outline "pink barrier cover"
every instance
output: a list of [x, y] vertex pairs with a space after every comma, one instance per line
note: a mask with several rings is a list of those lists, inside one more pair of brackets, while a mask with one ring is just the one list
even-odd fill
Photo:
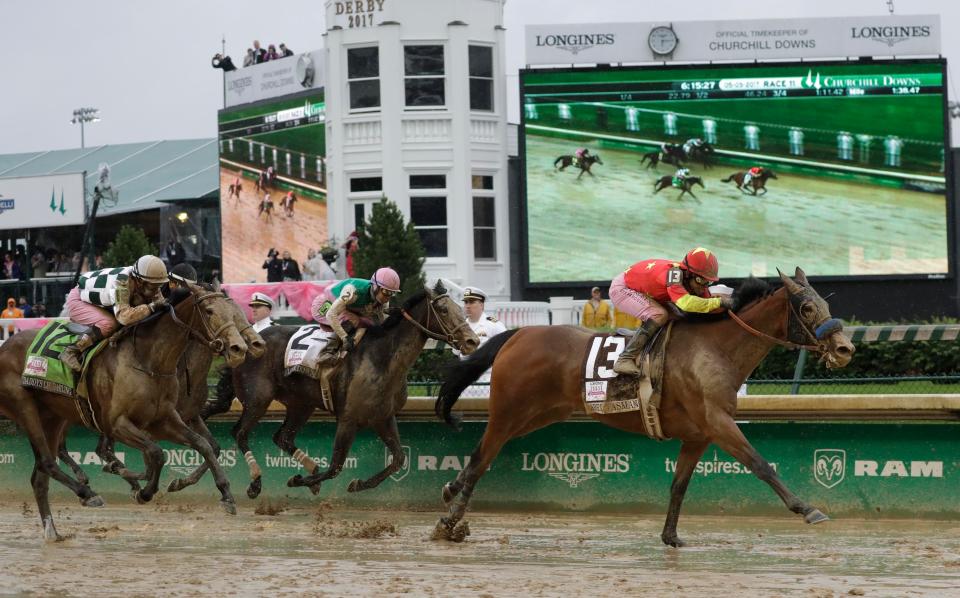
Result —
[[308, 321], [312, 321], [311, 306], [314, 298], [323, 292], [325, 288], [336, 281], [310, 281], [308, 282], [289, 282], [235, 285], [237, 284], [223, 284], [222, 288], [229, 296], [241, 306], [248, 318], [253, 316], [248, 304], [253, 293], [260, 292], [270, 297], [278, 305], [278, 299], [281, 294], [285, 297], [288, 305], [302, 318]]

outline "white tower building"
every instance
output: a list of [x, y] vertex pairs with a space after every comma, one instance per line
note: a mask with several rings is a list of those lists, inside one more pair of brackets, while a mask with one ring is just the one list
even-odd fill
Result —
[[442, 277], [483, 288], [493, 298], [509, 299], [509, 254], [507, 188], [507, 141], [503, 6], [504, 0], [326, 0], [326, 128], [329, 233], [342, 241], [384, 194], [415, 224], [427, 251], [425, 269], [428, 278]]

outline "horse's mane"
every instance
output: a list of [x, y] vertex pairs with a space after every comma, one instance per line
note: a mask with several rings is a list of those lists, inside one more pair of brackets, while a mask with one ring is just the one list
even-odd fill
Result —
[[[764, 280], [750, 276], [740, 286], [733, 294], [734, 305], [733, 312], [738, 313], [747, 306], [769, 295], [775, 291], [777, 287], [774, 287]], [[726, 312], [719, 313], [689, 313], [684, 316], [683, 321], [694, 323], [703, 323], [720, 321], [727, 318]]]
[[[365, 335], [371, 338], [382, 337], [404, 320], [403, 311], [409, 312], [417, 305], [427, 298], [430, 291], [425, 287], [405, 300], [401, 308], [389, 308], [387, 319], [379, 325], [368, 327], [365, 333]], [[439, 280], [433, 288], [434, 295], [440, 295], [447, 292], [445, 288]]]

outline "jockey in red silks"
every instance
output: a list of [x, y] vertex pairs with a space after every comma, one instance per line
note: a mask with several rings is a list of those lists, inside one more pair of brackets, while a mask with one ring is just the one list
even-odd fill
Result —
[[747, 185], [753, 177], [759, 176], [762, 172], [763, 168], [758, 166], [754, 166], [749, 169], [745, 174], [743, 180], [743, 185]]
[[613, 279], [608, 293], [616, 308], [642, 321], [641, 325], [614, 365], [614, 371], [621, 374], [642, 375], [639, 359], [645, 346], [654, 337], [656, 332], [668, 319], [668, 313], [662, 304], [671, 302], [681, 311], [695, 313], [708, 313], [723, 308], [731, 308], [733, 304], [731, 297], [712, 297], [707, 285], [718, 280], [719, 263], [715, 255], [705, 248], [697, 247], [686, 254], [682, 262], [662, 259], [651, 259], [635, 263], [622, 274]]

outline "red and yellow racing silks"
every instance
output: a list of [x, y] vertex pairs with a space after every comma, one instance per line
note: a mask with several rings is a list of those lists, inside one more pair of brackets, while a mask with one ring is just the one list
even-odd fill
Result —
[[683, 271], [679, 263], [671, 260], [657, 259], [651, 259], [635, 263], [626, 270], [624, 280], [627, 286], [636, 291], [644, 293], [661, 303], [672, 302], [683, 311], [695, 313], [709, 313], [721, 307], [720, 298], [711, 297], [708, 291], [704, 291], [703, 297], [691, 294], [683, 284]]

